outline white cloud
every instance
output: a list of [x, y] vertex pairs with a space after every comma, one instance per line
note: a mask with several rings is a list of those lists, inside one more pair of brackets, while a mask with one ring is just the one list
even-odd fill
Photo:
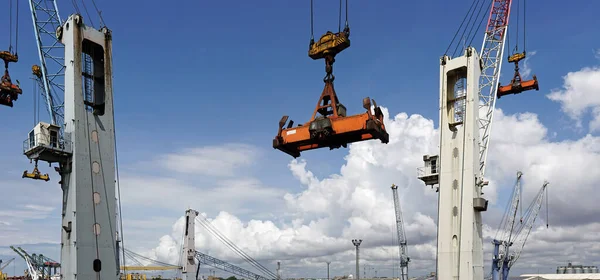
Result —
[[[350, 145], [344, 164], [336, 173], [318, 179], [313, 162], [302, 159], [289, 161], [290, 176], [302, 186], [301, 190], [285, 191], [278, 186], [270, 186], [252, 174], [240, 173], [261, 159], [265, 152], [256, 147], [240, 144], [194, 148], [160, 157], [166, 164], [161, 166], [172, 172], [166, 173], [151, 169], [152, 175], [130, 172], [122, 176], [124, 206], [134, 210], [126, 210], [126, 238], [130, 235], [128, 248], [169, 263], [178, 263], [184, 219], [161, 214], [166, 211], [182, 212], [189, 207], [205, 212], [216, 228], [249, 254], [274, 271], [276, 260], [282, 260], [284, 276], [324, 276], [324, 261], [331, 261], [331, 275], [354, 274], [354, 250], [350, 240], [356, 238], [364, 239], [361, 248], [361, 263], [377, 267], [382, 275], [391, 275], [398, 253], [394, 246], [395, 220], [390, 187], [392, 183], [398, 185], [408, 241], [412, 276], [435, 270], [437, 194], [416, 178], [416, 168], [422, 165], [422, 154], [437, 154], [439, 136], [433, 121], [420, 116], [401, 113], [385, 120], [391, 142], [368, 141]], [[544, 181], [549, 179], [550, 227], [536, 226], [513, 273], [530, 268], [552, 270], [569, 258], [589, 265], [600, 260], [597, 235], [600, 209], [596, 207], [595, 187], [600, 180], [600, 170], [592, 168], [600, 159], [600, 138], [590, 135], [575, 140], [553, 141], [548, 130], [533, 112], [506, 116], [502, 110], [496, 110], [487, 173], [490, 184], [484, 191], [491, 204], [484, 216], [486, 274], [489, 269], [491, 246], [489, 242], [494, 235], [517, 170], [524, 172], [524, 198], [528, 202]], [[585, 109], [600, 107], [591, 94], [596, 76], [588, 77], [598, 68], [585, 68], [566, 76], [563, 89], [552, 92], [548, 98], [561, 102], [566, 113], [579, 118]], [[60, 200], [45, 202], [45, 198], [30, 198], [24, 194], [17, 201], [30, 207], [10, 209], [0, 207], [0, 221], [11, 224], [20, 223], [28, 216], [47, 213], [51, 205], [59, 205]], [[196, 246], [202, 252], [236, 264], [242, 260], [197, 224]], [[18, 237], [18, 232], [0, 231], [0, 246], [8, 243], [9, 238]], [[152, 231], [154, 244], [136, 240], [148, 235]], [[545, 212], [541, 211], [538, 224], [545, 224]], [[18, 238], [13, 243], [32, 241]], [[579, 102], [581, 98], [588, 98], [588, 102]], [[163, 230], [171, 224], [171, 231]]]
[[552, 100], [560, 103], [562, 111], [568, 115], [572, 119], [576, 122], [577, 127], [582, 127], [582, 118], [587, 111], [591, 110], [592, 119], [589, 124], [589, 131], [594, 132], [600, 130], [600, 95], [597, 93], [600, 92], [600, 67], [586, 67], [581, 70], [569, 73], [563, 77], [564, 83], [562, 88], [553, 90], [547, 97]]
[[[400, 198], [405, 221], [413, 274], [419, 274], [434, 270], [437, 204], [436, 194], [416, 179], [416, 168], [422, 165], [422, 155], [437, 153], [438, 132], [433, 128], [433, 121], [418, 115], [409, 116], [401, 113], [386, 122], [391, 141], [386, 145], [373, 141], [352, 144], [339, 173], [318, 179], [310, 169], [310, 163], [302, 159], [290, 161], [289, 168], [293, 175], [305, 188], [299, 192], [284, 194], [285, 208], [279, 210], [272, 219], [243, 221], [227, 212], [221, 212], [213, 220], [213, 224], [243, 250], [269, 267], [274, 267], [274, 260], [283, 260], [289, 275], [307, 275], [302, 270], [311, 267], [321, 267], [325, 260], [336, 262], [335, 275], [353, 273], [353, 248], [350, 239], [363, 238], [362, 262], [380, 267], [383, 274], [385, 265], [393, 266], [398, 250], [393, 247], [395, 228], [390, 186], [393, 182], [400, 186]], [[530, 201], [533, 194], [539, 190], [544, 179], [550, 180], [550, 229], [559, 232], [589, 229], [600, 213], [595, 206], [596, 196], [591, 195], [600, 179], [600, 170], [582, 168], [600, 162], [600, 138], [589, 135], [575, 141], [552, 142], [548, 134], [548, 130], [533, 113], [506, 115], [497, 109], [492, 135], [488, 173], [491, 183], [484, 192], [493, 203], [499, 202], [497, 192], [507, 193], [512, 187], [516, 170], [524, 172], [525, 201]], [[240, 259], [198, 225], [196, 246], [202, 252], [237, 263]], [[152, 253], [163, 261], [175, 262], [183, 223], [180, 218], [170, 235], [163, 237]], [[530, 239], [532, 245], [531, 252], [538, 252], [537, 243], [543, 242], [557, 252], [571, 247], [573, 243], [553, 238], [545, 227], [534, 229]], [[494, 234], [504, 207], [504, 197], [500, 205], [492, 205], [484, 217], [486, 223], [486, 268], [491, 254], [490, 239]], [[520, 262], [550, 269], [564, 261], [558, 258], [540, 260], [528, 252], [528, 245]], [[592, 252], [580, 252], [580, 261], [589, 263], [599, 258]], [[546, 217], [541, 213], [537, 220], [543, 222]], [[263, 198], [260, 203], [271, 203]], [[386, 273], [391, 276], [391, 268]]]
[[523, 80], [527, 80], [530, 79], [530, 75], [532, 74], [532, 69], [530, 63], [530, 59], [538, 52], [536, 51], [529, 51], [531, 52], [527, 52], [526, 57], [523, 61], [523, 63], [520, 70], [520, 73]]
[[253, 146], [242, 144], [236, 144], [235, 143], [217, 146], [211, 146], [187, 149], [177, 153], [169, 154], [161, 158], [158, 162], [165, 168], [172, 171], [185, 173], [202, 174], [216, 176], [234, 176], [233, 170], [243, 166], [251, 165], [257, 154], [257, 149]]

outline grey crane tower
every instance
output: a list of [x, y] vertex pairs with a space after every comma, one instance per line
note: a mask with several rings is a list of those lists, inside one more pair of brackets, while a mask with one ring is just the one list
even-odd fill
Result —
[[391, 186], [393, 198], [396, 218], [397, 234], [399, 248], [400, 264], [400, 280], [408, 280], [408, 264], [410, 260], [407, 254], [407, 244], [406, 235], [404, 229], [404, 222], [402, 217], [402, 213], [400, 203], [398, 196], [397, 186], [394, 184]]
[[195, 220], [199, 213], [198, 211], [192, 209], [188, 209], [185, 214], [186, 220], [184, 235], [184, 242], [182, 258], [182, 276], [183, 280], [189, 280], [196, 279], [196, 264], [195, 260], [196, 256], [195, 241]]
[[481, 74], [481, 61], [475, 48], [467, 47], [463, 56], [452, 58], [445, 56], [441, 59], [440, 72], [440, 156], [424, 156], [425, 168], [419, 176], [427, 185], [439, 184], [438, 215], [437, 274], [440, 280], [451, 279], [484, 279], [481, 212], [486, 211], [488, 202], [482, 196], [481, 188], [488, 183], [483, 180], [480, 169], [479, 152], [480, 137], [478, 125], [479, 117], [478, 96], [479, 82]]
[[112, 78], [112, 42], [111, 31], [105, 27], [99, 30], [85, 25], [81, 15], [73, 14], [56, 31], [57, 39], [65, 45], [64, 108], [64, 143], [57, 145], [58, 126], [41, 123], [30, 133], [24, 154], [30, 159], [60, 164], [56, 169], [61, 177], [60, 183], [63, 193], [61, 242], [61, 272], [63, 280], [88, 279], [117, 280], [119, 275], [116, 238], [115, 150]]

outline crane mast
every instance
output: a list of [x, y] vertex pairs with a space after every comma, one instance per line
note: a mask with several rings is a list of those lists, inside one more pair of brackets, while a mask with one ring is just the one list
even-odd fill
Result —
[[[72, 14], [64, 23], [60, 20], [55, 0], [30, 0], [41, 66], [34, 66], [32, 70], [42, 90], [51, 119], [50, 123], [39, 122], [24, 141], [23, 153], [36, 163], [33, 173], [24, 172], [23, 177], [49, 181], [48, 174], [40, 174], [37, 168], [38, 160], [59, 164], [55, 169], [60, 175], [60, 183], [63, 194], [61, 232], [61, 272], [63, 280], [86, 279], [117, 279], [119, 274], [118, 263], [115, 181], [115, 139], [112, 82], [112, 32], [104, 26], [99, 30], [84, 24], [82, 15]], [[56, 66], [50, 72], [49, 61]], [[61, 76], [64, 84], [59, 84]], [[50, 32], [49, 27], [57, 28]]]
[[475, 279], [483, 279], [483, 257], [482, 212], [487, 211], [488, 201], [482, 197], [482, 188], [488, 184], [484, 177], [499, 78], [510, 12], [511, 0], [492, 0], [481, 51], [479, 53], [472, 47], [467, 47], [462, 56], [452, 58], [446, 55], [442, 57], [440, 65], [440, 117], [439, 121], [440, 139], [439, 154], [431, 156], [427, 155], [423, 157], [425, 166], [418, 169], [418, 176], [427, 186], [439, 184], [438, 226], [437, 275], [439, 280], [452, 279], [470, 280]]
[[410, 260], [407, 254], [407, 242], [404, 227], [402, 215], [397, 189], [398, 187], [394, 184], [392, 184], [391, 189], [392, 189], [395, 211], [396, 219], [397, 235], [399, 247], [400, 261], [400, 270], [401, 280], [408, 280], [408, 264]]

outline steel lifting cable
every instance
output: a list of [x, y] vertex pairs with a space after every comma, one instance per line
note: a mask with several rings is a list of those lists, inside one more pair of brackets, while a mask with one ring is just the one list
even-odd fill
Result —
[[265, 267], [239, 248], [225, 236], [220, 233], [204, 216], [202, 216], [204, 220], [198, 218], [202, 225], [214, 235], [216, 236], [223, 242], [231, 249], [239, 255], [256, 268], [266, 274], [272, 277], [276, 277], [276, 275], [270, 271]]
[[523, 50], [524, 54], [526, 50], [526, 14], [527, 16], [526, 9], [526, 0], [523, 0], [523, 36]]
[[94, 27], [95, 26], [89, 13], [86, 5], [84, 0], [81, 1], [81, 2], [83, 6], [88, 19], [89, 19], [90, 23], [90, 26]]
[[222, 242], [248, 262], [263, 273], [276, 278], [276, 275], [270, 271], [240, 249], [232, 242], [220, 233], [207, 219], [203, 217], [205, 219], [203, 220], [199, 218], [198, 219], [203, 227], [204, 226], [211, 233], [215, 236], [219, 238]]
[[519, 36], [519, 28], [520, 10], [520, 2], [517, 0], [517, 10], [516, 27], [517, 25], [516, 32], [516, 41], [514, 51], [514, 53], [518, 52]]
[[18, 54], [18, 37], [19, 19], [19, 0], [17, 0], [16, 3], [16, 24], [15, 29], [16, 27], [15, 34], [15, 56], [19, 55]]
[[[310, 10], [311, 38], [310, 40], [311, 44], [314, 43], [314, 7], [313, 0], [310, 0]], [[341, 28], [342, 8], [342, 0], [340, 0], [339, 6], [338, 25], [338, 32], [341, 32]], [[346, 0], [345, 3], [345, 28], [348, 28], [348, 0]]]
[[105, 27], [106, 25], [103, 19], [101, 12], [98, 8], [95, 2], [95, 0], [91, 0], [97, 13], [98, 14], [101, 26], [101, 27]]
[[[473, 4], [469, 10], [468, 14], [470, 14], [467, 26], [473, 24], [475, 23], [471, 23], [472, 21], [473, 16], [475, 13], [475, 9], [473, 9]], [[463, 40], [465, 40], [465, 33], [467, 30], [465, 25], [465, 29], [462, 31], [461, 38]], [[458, 48], [460, 45], [461, 44], [457, 44], [453, 53], [453, 56], [455, 56], [458, 50]], [[480, 0], [474, 0], [474, 3], [472, 4], [479, 3]], [[464, 43], [466, 43], [465, 41]]]
[[9, 52], [13, 53], [12, 52], [12, 2], [14, 1], [10, 0], [9, 1]]
[[448, 51], [451, 47], [453, 43], [465, 22], [466, 19], [471, 10], [477, 1], [478, 0], [473, 0], [473, 2], [467, 13], [465, 15], [463, 19], [463, 20], [458, 28], [455, 33], [452, 40], [451, 41], [446, 50], [443, 55], [447, 55]]
[[314, 33], [313, 12], [313, 0], [310, 0], [310, 15], [311, 33], [311, 40], [310, 38], [311, 44], [314, 42]]
[[339, 3], [339, 9], [338, 26], [338, 32], [341, 32], [341, 25], [342, 9], [342, 0], [340, 0]]
[[[478, 12], [477, 19], [481, 14], [481, 18], [478, 24], [472, 25], [467, 37], [470, 37], [469, 45], [472, 45], [473, 41], [477, 36], [476, 35], [478, 34], [479, 30], [483, 24], [484, 21], [486, 17], [486, 12], [482, 13], [483, 11], [489, 11], [493, 2], [494, 1], [488, 1], [488, 5], [485, 10], [483, 10], [484, 4], [486, 2], [482, 2], [482, 4]], [[477, 26], [477, 28], [473, 34], [471, 37], [471, 33], [472, 29], [475, 25]]]
[[346, 8], [345, 21], [345, 26], [348, 27], [348, 0], [346, 0], [346, 4], [345, 2], [346, 5], [345, 10]]

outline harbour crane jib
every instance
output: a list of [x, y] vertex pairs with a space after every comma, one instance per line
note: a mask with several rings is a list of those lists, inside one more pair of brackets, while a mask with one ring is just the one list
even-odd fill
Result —
[[[321, 59], [325, 60], [326, 75], [324, 79], [325, 86], [310, 120], [306, 123], [293, 127], [294, 122], [286, 115], [281, 118], [277, 135], [273, 141], [273, 147], [282, 151], [296, 158], [303, 151], [326, 147], [331, 149], [344, 148], [350, 143], [374, 139], [378, 139], [383, 143], [389, 143], [389, 135], [385, 128], [382, 111], [375, 101], [368, 97], [363, 99], [363, 106], [367, 111], [361, 114], [347, 116], [345, 106], [339, 101], [333, 85], [334, 78], [333, 71], [333, 65], [335, 61], [335, 56], [350, 46], [350, 30], [347, 21], [344, 29], [336, 33], [327, 31], [316, 43], [311, 35], [308, 56], [314, 60]], [[312, 25], [312, 0], [311, 2], [311, 27]], [[371, 105], [375, 107], [371, 112]]]

